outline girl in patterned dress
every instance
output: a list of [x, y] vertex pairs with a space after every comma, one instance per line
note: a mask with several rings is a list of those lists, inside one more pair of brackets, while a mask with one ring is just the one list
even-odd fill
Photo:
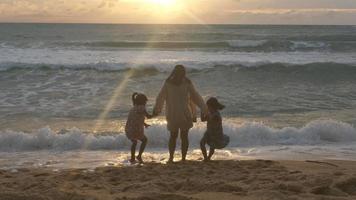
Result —
[[[136, 160], [136, 159], [140, 162], [138, 163], [143, 163], [142, 156], [143, 153], [147, 143], [147, 138], [144, 134], [144, 128], [148, 128], [150, 126], [149, 125], [145, 123], [145, 118], [152, 118], [152, 115], [148, 114], [146, 110], [146, 104], [148, 100], [146, 96], [143, 94], [137, 93], [133, 93], [132, 97], [133, 107], [130, 111], [128, 117], [125, 128], [125, 132], [128, 139], [132, 141], [131, 150], [131, 157], [130, 162], [135, 164]], [[140, 147], [138, 156], [135, 158], [136, 147], [137, 143], [138, 140], [142, 142]]]

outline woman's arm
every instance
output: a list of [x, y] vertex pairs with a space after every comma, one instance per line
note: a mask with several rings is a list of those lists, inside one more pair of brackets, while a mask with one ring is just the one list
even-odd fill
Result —
[[189, 105], [192, 115], [193, 122], [197, 122], [197, 113], [196, 106], [192, 100], [190, 98], [189, 101]]
[[156, 99], [156, 102], [153, 110], [153, 114], [154, 116], [160, 114], [161, 112], [167, 97], [167, 85], [166, 85], [167, 83], [165, 82], [158, 95]]
[[209, 114], [208, 108], [207, 107], [202, 97], [201, 96], [196, 90], [193, 84], [194, 83], [189, 83], [189, 86], [188, 86], [191, 98], [191, 99], [201, 110], [203, 115], [208, 116]]

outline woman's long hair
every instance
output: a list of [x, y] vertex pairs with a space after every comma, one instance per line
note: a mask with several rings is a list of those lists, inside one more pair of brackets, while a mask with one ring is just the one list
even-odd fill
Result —
[[169, 77], [168, 77], [166, 81], [175, 85], [180, 85], [182, 84], [184, 80], [188, 80], [188, 81], [190, 80], [186, 78], [186, 71], [184, 66], [182, 65], [176, 65]]

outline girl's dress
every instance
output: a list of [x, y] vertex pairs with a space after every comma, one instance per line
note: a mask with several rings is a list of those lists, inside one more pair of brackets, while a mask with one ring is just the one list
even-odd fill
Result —
[[210, 115], [207, 121], [207, 129], [204, 135], [204, 136], [206, 139], [208, 145], [213, 148], [217, 149], [221, 149], [227, 146], [230, 140], [229, 136], [223, 134], [222, 119], [220, 114], [217, 110], [216, 112], [210, 113]]
[[141, 140], [145, 137], [144, 134], [144, 122], [146, 115], [146, 109], [144, 105], [135, 105], [130, 111], [128, 117], [125, 127], [125, 132], [128, 139], [133, 140]]

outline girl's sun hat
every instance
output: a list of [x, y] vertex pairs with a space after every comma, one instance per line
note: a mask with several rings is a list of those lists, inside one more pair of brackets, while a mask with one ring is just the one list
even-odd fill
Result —
[[215, 108], [219, 110], [221, 110], [225, 108], [225, 106], [218, 102], [217, 98], [213, 97], [209, 98], [207, 101], [207, 105], [211, 107]]

